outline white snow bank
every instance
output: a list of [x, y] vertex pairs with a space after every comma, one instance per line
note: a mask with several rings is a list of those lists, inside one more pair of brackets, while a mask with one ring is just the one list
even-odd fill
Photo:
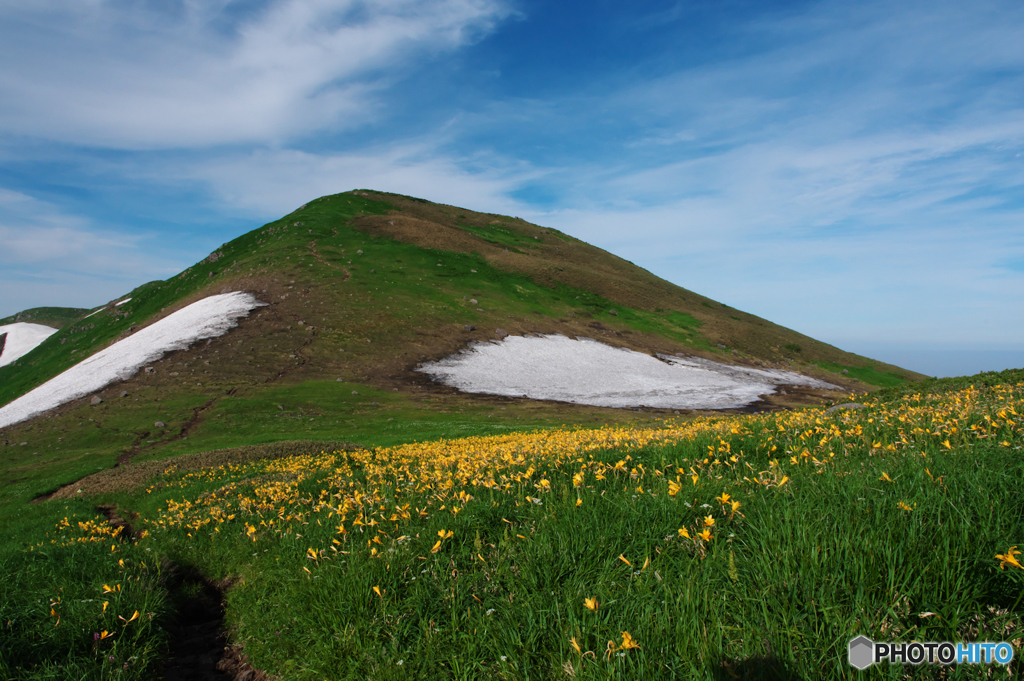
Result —
[[247, 316], [250, 310], [265, 304], [248, 294], [236, 292], [207, 297], [180, 310], [97, 353], [0, 409], [0, 428], [16, 423], [98, 390], [114, 382], [131, 377], [142, 366], [160, 358], [165, 352], [187, 348], [196, 341], [219, 336], [236, 326], [238, 318]]
[[7, 334], [0, 358], [0, 366], [6, 366], [29, 352], [58, 330], [44, 325], [20, 322], [12, 324], [0, 326], [0, 335]]
[[528, 397], [607, 407], [643, 406], [676, 409], [718, 409], [742, 407], [758, 400], [760, 395], [774, 392], [776, 386], [786, 384], [832, 389], [836, 386], [792, 372], [731, 366], [699, 358], [654, 357], [627, 349], [614, 348], [592, 339], [573, 340], [562, 335], [521, 337], [510, 336], [500, 342], [474, 344], [469, 349], [435, 362], [423, 364], [415, 369], [445, 384], [466, 392]]
[[115, 302], [115, 306], [120, 306], [128, 302], [133, 299], [130, 297], [116, 303]]

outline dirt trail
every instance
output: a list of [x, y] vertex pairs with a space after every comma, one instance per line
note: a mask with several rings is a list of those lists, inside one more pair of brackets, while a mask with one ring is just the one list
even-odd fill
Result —
[[322, 257], [317, 248], [317, 240], [313, 239], [308, 245], [310, 251], [318, 262], [328, 267], [342, 271], [344, 275], [343, 281], [347, 280], [351, 277], [351, 273], [347, 269], [331, 264]]
[[252, 668], [240, 645], [229, 645], [225, 621], [224, 594], [231, 585], [229, 580], [214, 583], [192, 567], [169, 563], [164, 564], [172, 600], [177, 601], [177, 613], [167, 631], [171, 645], [169, 654], [164, 664], [162, 678], [167, 681], [268, 681], [270, 677], [265, 672]]
[[[130, 463], [132, 458], [147, 449], [155, 448], [188, 437], [202, 422], [204, 413], [210, 409], [222, 397], [218, 396], [212, 398], [202, 405], [193, 409], [193, 414], [189, 421], [184, 424], [180, 433], [172, 438], [155, 442], [148, 446], [143, 446], [141, 441], [150, 435], [149, 431], [144, 432], [137, 437], [135, 442], [130, 449], [118, 456], [115, 467]], [[225, 394], [231, 396], [237, 392], [237, 388], [233, 388]]]
[[[290, 373], [302, 368], [310, 361], [308, 357], [302, 353], [315, 339], [318, 335], [318, 331], [315, 327], [308, 335], [304, 342], [292, 351], [298, 362], [281, 370], [275, 375], [266, 378], [263, 383], [270, 383], [279, 380]], [[297, 316], [293, 315], [297, 319]]]
[[[231, 645], [225, 623], [224, 596], [232, 581], [213, 582], [193, 567], [181, 565], [165, 560], [163, 564], [164, 582], [169, 594], [175, 613], [166, 629], [170, 646], [161, 677], [165, 681], [270, 681], [266, 673], [251, 666], [240, 645]], [[110, 525], [119, 529], [117, 536], [121, 541], [132, 542], [138, 539], [138, 533], [120, 513], [116, 505], [101, 505], [96, 508], [106, 516]], [[136, 519], [139, 515], [125, 510], [130, 521]]]
[[[95, 508], [102, 513], [108, 520], [108, 524], [113, 527], [118, 528], [117, 538], [123, 541], [134, 541], [138, 539], [138, 536], [130, 523], [119, 515], [117, 505], [100, 505]], [[136, 519], [139, 515], [131, 512], [126, 512], [130, 520]]]

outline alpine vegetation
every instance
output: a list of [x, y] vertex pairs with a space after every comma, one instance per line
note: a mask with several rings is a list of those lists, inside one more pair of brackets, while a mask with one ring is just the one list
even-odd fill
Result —
[[237, 320], [262, 303], [249, 294], [237, 292], [207, 297], [180, 310], [91, 356], [27, 394], [0, 408], [0, 428], [19, 422], [132, 376], [144, 365], [158, 359], [168, 352], [187, 348], [196, 341], [219, 336], [237, 324]]

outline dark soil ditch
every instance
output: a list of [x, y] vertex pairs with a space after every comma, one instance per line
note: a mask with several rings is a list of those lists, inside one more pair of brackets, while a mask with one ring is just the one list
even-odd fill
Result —
[[175, 613], [167, 629], [170, 646], [161, 677], [165, 681], [270, 681], [266, 673], [251, 666], [240, 645], [230, 645], [224, 617], [224, 594], [231, 585], [230, 580], [215, 582], [207, 578], [193, 567], [174, 563], [164, 563], [166, 583]]
[[[160, 677], [165, 681], [270, 681], [266, 673], [251, 666], [240, 645], [231, 645], [225, 623], [224, 594], [231, 585], [230, 579], [219, 582], [212, 581], [192, 566], [175, 563], [165, 559], [163, 565], [164, 585], [167, 590], [173, 614], [166, 625], [168, 651]], [[106, 516], [110, 525], [119, 529], [117, 536], [123, 541], [134, 541], [139, 537], [128, 520], [122, 517], [115, 505], [101, 505], [96, 508]], [[138, 514], [124, 511], [130, 520], [137, 518]]]
[[116, 537], [122, 541], [129, 541], [133, 542], [138, 539], [138, 535], [128, 520], [135, 520], [139, 515], [126, 510], [129, 519], [124, 519], [118, 512], [118, 507], [115, 505], [99, 505], [95, 509], [102, 513], [107, 519], [110, 526], [118, 529]]

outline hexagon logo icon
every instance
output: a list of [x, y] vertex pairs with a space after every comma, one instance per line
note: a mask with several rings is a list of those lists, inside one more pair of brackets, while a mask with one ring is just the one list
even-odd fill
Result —
[[850, 665], [859, 670], [865, 669], [873, 664], [873, 653], [874, 645], [872, 641], [864, 636], [859, 636], [848, 643], [848, 661]]

